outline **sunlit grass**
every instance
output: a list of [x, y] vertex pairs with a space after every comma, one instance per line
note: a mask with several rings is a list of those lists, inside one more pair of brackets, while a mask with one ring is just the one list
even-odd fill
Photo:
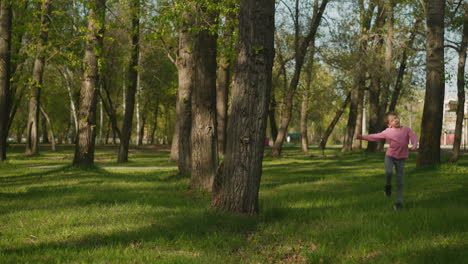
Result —
[[[338, 149], [327, 149], [324, 158], [317, 149], [303, 155], [298, 148], [285, 149], [281, 159], [272, 159], [266, 151], [260, 193], [260, 214], [254, 217], [234, 216], [210, 210], [210, 195], [189, 190], [189, 179], [177, 176], [175, 169], [156, 170], [104, 169], [103, 166], [116, 166], [116, 150], [111, 148], [99, 148], [96, 153], [98, 168], [78, 169], [70, 167], [73, 151], [70, 146], [61, 148], [55, 153], [43, 148], [40, 155], [27, 157], [19, 146], [10, 151], [8, 163], [0, 165], [0, 263], [279, 263], [464, 263], [468, 257], [468, 160], [465, 154], [458, 164], [419, 169], [415, 167], [415, 153], [407, 161], [405, 184], [405, 208], [398, 212], [393, 210], [394, 197], [389, 199], [383, 195], [383, 153], [372, 154], [362, 152], [341, 154]], [[168, 151], [142, 149], [133, 151], [130, 156], [132, 167], [175, 166], [168, 159]], [[28, 167], [58, 165], [53, 169], [32, 169]]]

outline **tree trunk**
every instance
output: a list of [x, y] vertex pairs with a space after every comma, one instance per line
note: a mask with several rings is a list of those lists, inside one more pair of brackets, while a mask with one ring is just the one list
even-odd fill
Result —
[[457, 114], [455, 132], [455, 138], [452, 151], [452, 154], [450, 158], [450, 162], [455, 162], [458, 160], [460, 152], [460, 147], [462, 139], [464, 113], [465, 105], [465, 68], [467, 52], [468, 38], [468, 4], [465, 3], [464, 8], [464, 19], [462, 40], [459, 51], [458, 69], [457, 76], [458, 103], [457, 110]]
[[358, 114], [358, 107], [362, 98], [362, 88], [364, 84], [364, 79], [363, 72], [358, 68], [362, 68], [360, 66], [356, 66], [358, 67], [357, 79], [355, 79], [355, 83], [351, 93], [349, 112], [348, 120], [347, 124], [345, 137], [342, 152], [348, 152], [352, 150], [353, 140], [354, 142], [354, 136]]
[[[212, 33], [207, 29], [201, 29], [195, 37], [194, 42], [193, 54], [194, 64], [198, 66], [195, 68], [194, 83], [192, 94], [192, 119], [191, 142], [191, 159], [192, 159], [190, 188], [197, 190], [201, 190], [211, 192], [214, 179], [218, 165], [217, 136], [216, 107], [216, 74], [217, 64], [216, 60], [217, 52], [217, 36]], [[203, 3], [198, 9], [205, 18], [206, 22], [200, 23], [201, 28], [213, 25], [218, 14], [212, 11], [210, 12]]]
[[118, 158], [117, 163], [123, 163], [128, 162], [128, 155], [129, 143], [132, 132], [132, 127], [135, 104], [135, 97], [138, 81], [139, 49], [140, 43], [139, 45], [140, 9], [140, 0], [132, 0], [131, 3], [132, 18], [131, 39], [132, 37], [131, 46], [131, 55], [128, 76], [128, 81], [126, 98], [125, 103], [125, 112], [122, 126]]
[[309, 93], [310, 85], [309, 83], [305, 85], [309, 86], [305, 92], [304, 91], [303, 98], [301, 104], [300, 122], [301, 136], [301, 147], [303, 152], [307, 153], [308, 152], [308, 148], [307, 127], [307, 114], [309, 99]]
[[321, 138], [318, 149], [319, 148], [320, 150], [324, 150], [326, 146], [327, 141], [333, 130], [335, 126], [338, 122], [341, 116], [345, 110], [350, 101], [351, 95], [351, 93], [348, 93], [348, 94], [340, 109], [337, 111], [334, 118], [330, 124], [327, 128], [325, 132]]
[[[225, 155], [226, 135], [226, 127], [228, 115], [228, 99], [230, 80], [230, 66], [229, 59], [223, 56], [219, 60], [217, 82], [217, 91], [216, 89], [217, 97], [216, 101], [217, 117], [217, 129], [218, 147], [218, 151], [220, 155]], [[228, 39], [224, 39], [224, 41], [231, 41]]]
[[44, 50], [47, 47], [48, 37], [52, 0], [45, 0], [41, 7], [41, 17], [40, 34], [39, 38], [36, 58], [34, 62], [33, 71], [31, 90], [31, 95], [29, 100], [28, 119], [26, 154], [30, 155], [39, 153], [38, 145], [39, 141], [38, 133], [39, 123], [39, 115], [40, 97], [43, 80], [43, 74], [45, 66], [45, 57]]
[[189, 30], [194, 23], [194, 19], [190, 12], [183, 12], [183, 23], [179, 31], [179, 44], [177, 62], [179, 86], [178, 89], [178, 103], [179, 108], [177, 112], [177, 118], [178, 130], [174, 131], [178, 133], [178, 166], [179, 174], [183, 175], [190, 174], [191, 166], [191, 154], [190, 143], [192, 123], [192, 95], [194, 72], [194, 67], [192, 53], [193, 39], [192, 34]]
[[[225, 29], [223, 33], [219, 51], [219, 59], [217, 77], [216, 98], [217, 120], [218, 153], [221, 155], [225, 155], [226, 137], [226, 130], [228, 114], [228, 101], [229, 89], [231, 81], [231, 63], [233, 44], [233, 35], [235, 28], [236, 19], [233, 13], [226, 14]], [[234, 8], [234, 6], [229, 6], [229, 8]]]
[[[42, 106], [40, 106], [40, 110], [46, 122], [49, 127], [50, 134], [51, 140], [51, 147], [52, 151], [56, 151], [56, 143], [54, 131], [53, 126], [48, 114], [45, 111]], [[47, 128], [44, 134], [44, 135], [47, 139], [48, 136], [47, 133]]]
[[427, 12], [426, 21], [427, 25], [426, 42], [426, 90], [421, 129], [421, 137], [418, 157], [417, 158], [417, 167], [440, 164], [440, 142], [442, 125], [444, 94], [445, 90], [444, 69], [444, 20], [445, 0], [434, 0], [427, 2]]
[[143, 144], [144, 134], [146, 122], [146, 115], [144, 114], [142, 114], [141, 119], [141, 124], [139, 128], [138, 135], [138, 140], [137, 145], [140, 146]]
[[[363, 119], [363, 108], [364, 100], [361, 100], [359, 103], [357, 113], [356, 125], [354, 134], [355, 136], [356, 137], [360, 135], [362, 135]], [[362, 141], [360, 140], [355, 140], [353, 143], [353, 150], [358, 150], [362, 149]]]
[[[300, 78], [302, 68], [309, 44], [314, 42], [317, 30], [320, 24], [324, 12], [329, 0], [322, 0], [320, 7], [319, 9], [317, 3], [314, 8], [314, 14], [311, 20], [310, 30], [305, 38], [300, 40], [299, 37], [299, 27], [296, 23], [296, 37], [295, 41], [296, 45], [295, 54], [295, 64], [294, 73], [284, 100], [285, 113], [281, 116], [280, 125], [277, 137], [272, 148], [272, 157], [279, 157], [281, 153], [283, 143], [286, 136], [289, 124], [292, 114], [293, 100]], [[295, 20], [298, 21], [299, 17]], [[300, 7], [296, 7], [296, 9]]]
[[11, 46], [11, 33], [12, 15], [11, 4], [1, 0], [0, 5], [0, 163], [4, 162], [7, 158], [6, 153], [7, 140], [8, 134], [9, 118], [10, 112], [9, 114], [10, 92], [10, 88]]
[[[271, 84], [273, 59], [274, 55], [274, 14], [275, 0], [240, 0], [240, 9], [237, 69], [233, 80], [231, 116], [228, 121], [228, 131], [225, 161], [219, 170], [214, 184], [212, 206], [217, 209], [234, 213], [251, 215], [258, 213], [258, 194], [261, 176], [265, 134]], [[252, 52], [256, 48], [258, 52]]]
[[[158, 116], [159, 104], [157, 100], [156, 105], [154, 112], [154, 115], [152, 129], [150, 135], [150, 143], [151, 145], [155, 144], [155, 133], [157, 128]], [[173, 140], [172, 145], [174, 145], [174, 141]], [[177, 127], [177, 123], [176, 121], [176, 125]]]
[[99, 76], [98, 61], [103, 48], [103, 41], [105, 14], [105, 0], [93, 0], [93, 8], [89, 9], [88, 22], [88, 31], [86, 37], [86, 48], [84, 58], [85, 67], [80, 94], [79, 121], [79, 126], [77, 138], [77, 142], [75, 146], [75, 153], [73, 162], [73, 166], [77, 167], [84, 166], [89, 166], [94, 164], [95, 139], [96, 135], [96, 110], [98, 91], [97, 87]]
[[421, 20], [418, 18], [416, 21], [414, 26], [411, 32], [407, 46], [403, 51], [403, 53], [401, 59], [397, 77], [395, 83], [394, 90], [392, 95], [390, 104], [388, 112], [394, 112], [402, 89], [402, 85], [404, 76], [406, 72], [408, 53], [412, 47], [417, 33], [420, 26]]
[[[40, 123], [42, 127], [41, 129], [42, 135], [42, 143], [45, 144], [49, 144], [50, 142], [48, 136], [47, 126], [47, 122], [44, 116], [43, 117]], [[42, 113], [42, 106], [40, 106], [40, 110]]]
[[274, 96], [274, 87], [271, 87], [272, 91], [271, 93], [270, 106], [268, 114], [268, 118], [270, 126], [270, 131], [273, 142], [275, 142], [278, 134], [278, 129], [275, 116], [276, 108], [277, 104], [275, 99]]

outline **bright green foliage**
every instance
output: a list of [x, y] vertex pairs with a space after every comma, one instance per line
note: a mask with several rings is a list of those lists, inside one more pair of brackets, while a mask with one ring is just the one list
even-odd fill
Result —
[[[383, 195], [383, 154], [353, 153], [342, 154], [337, 150], [328, 150], [325, 154], [338, 156], [323, 158], [313, 149], [313, 157], [301, 155], [298, 149], [285, 149], [283, 159], [265, 158], [260, 193], [260, 214], [255, 217], [233, 216], [209, 210], [210, 196], [188, 190], [189, 179], [176, 177], [176, 169], [159, 171], [102, 169], [94, 168], [80, 170], [67, 167], [56, 169], [26, 169], [25, 167], [40, 165], [67, 165], [72, 155], [71, 147], [52, 153], [42, 150], [40, 156], [24, 159], [20, 149], [10, 149], [10, 162], [0, 166], [0, 259], [5, 263], [419, 263], [462, 263], [468, 258], [467, 241], [468, 198], [465, 194], [468, 186], [468, 161], [464, 155], [457, 165], [416, 169], [413, 153], [407, 163], [405, 198], [405, 209], [397, 212], [392, 209], [393, 200]], [[138, 150], [132, 158], [128, 166], [167, 166], [167, 153], [153, 150]], [[97, 165], [115, 165], [113, 149], [97, 149], [96, 155]]]

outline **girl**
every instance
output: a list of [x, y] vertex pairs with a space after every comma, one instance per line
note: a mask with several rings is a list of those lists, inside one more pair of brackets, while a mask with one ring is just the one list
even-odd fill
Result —
[[393, 173], [393, 166], [396, 170], [397, 194], [397, 198], [394, 209], [397, 210], [402, 209], [403, 197], [403, 187], [404, 165], [409, 153], [408, 148], [409, 140], [412, 145], [411, 150], [416, 150], [418, 142], [417, 138], [413, 131], [409, 128], [400, 126], [400, 120], [395, 112], [390, 112], [385, 114], [385, 120], [384, 120], [388, 127], [387, 129], [380, 133], [360, 136], [357, 136], [357, 139], [372, 141], [376, 141], [384, 139], [389, 143], [389, 147], [386, 152], [385, 161], [386, 184], [384, 189], [386, 197], [390, 197], [391, 193], [391, 180]]

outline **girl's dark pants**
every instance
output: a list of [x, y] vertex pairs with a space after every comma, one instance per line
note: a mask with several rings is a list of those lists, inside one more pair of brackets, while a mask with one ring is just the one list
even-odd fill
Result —
[[391, 185], [391, 180], [393, 173], [393, 167], [395, 167], [396, 172], [396, 176], [397, 198], [397, 203], [402, 203], [403, 201], [403, 185], [404, 169], [405, 159], [397, 159], [386, 155], [385, 158], [385, 165], [386, 183], [387, 185]]

